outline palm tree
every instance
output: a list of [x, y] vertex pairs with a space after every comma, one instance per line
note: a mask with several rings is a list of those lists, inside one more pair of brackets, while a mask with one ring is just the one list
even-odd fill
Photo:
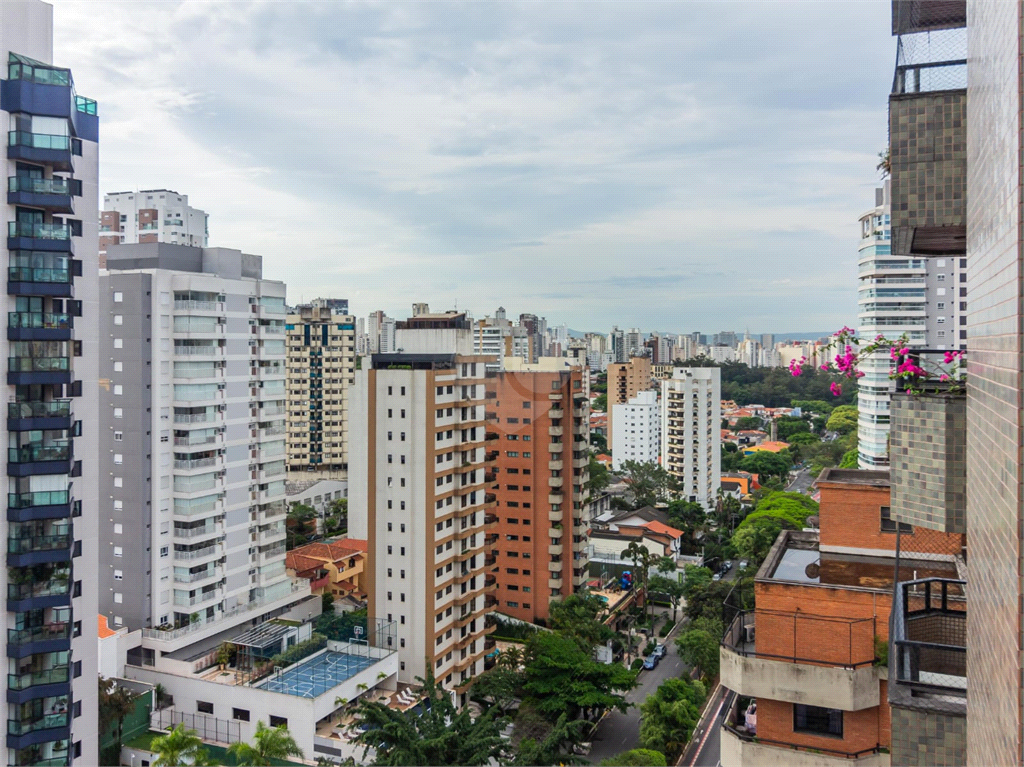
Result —
[[235, 763], [241, 767], [258, 767], [272, 764], [272, 761], [286, 759], [289, 755], [304, 759], [304, 754], [288, 731], [285, 725], [272, 728], [267, 726], [263, 721], [259, 721], [253, 739], [253, 744], [238, 742], [230, 745], [226, 751], [235, 758]]
[[417, 678], [422, 684], [423, 705], [418, 710], [397, 711], [379, 702], [362, 700], [358, 709], [360, 731], [352, 741], [365, 746], [364, 757], [371, 747], [376, 750], [376, 764], [409, 767], [421, 765], [486, 765], [501, 757], [505, 744], [500, 732], [508, 720], [495, 716], [498, 707], [493, 707], [474, 721], [467, 707], [460, 712], [456, 708], [448, 691], [436, 683], [432, 673], [428, 671], [427, 679]]
[[122, 745], [123, 725], [124, 719], [134, 712], [137, 696], [126, 688], [117, 686], [113, 679], [99, 678], [99, 710], [102, 727], [106, 729], [116, 722], [116, 730], [117, 748], [119, 754]]
[[337, 710], [345, 706], [349, 702], [348, 699], [340, 696], [335, 698], [334, 703]]
[[152, 767], [179, 767], [183, 765], [208, 765], [208, 753], [195, 730], [186, 729], [184, 724], [178, 724], [169, 734], [153, 738], [149, 749], [158, 755], [152, 763]]
[[[647, 585], [652, 557], [650, 550], [634, 541], [621, 553], [621, 556], [632, 560], [634, 564], [634, 568], [639, 570], [638, 579], [643, 584], [645, 596], [645, 613], [650, 605], [649, 596], [647, 590]], [[638, 582], [634, 581], [634, 587]]]
[[522, 650], [518, 647], [512, 646], [499, 653], [498, 658], [498, 663], [513, 670], [518, 670], [524, 659]]

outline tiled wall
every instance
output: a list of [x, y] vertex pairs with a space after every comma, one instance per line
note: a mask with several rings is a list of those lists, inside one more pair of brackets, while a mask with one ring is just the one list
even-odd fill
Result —
[[962, 395], [938, 394], [914, 395], [895, 393], [892, 399], [891, 413], [892, 425], [890, 440], [891, 492], [891, 510], [893, 518], [920, 527], [952, 533], [965, 533], [966, 491], [965, 487], [966, 415], [966, 400]]
[[1021, 764], [1021, 511], [1022, 493], [1021, 446], [1024, 442], [1021, 409], [1022, 370], [1021, 305], [1021, 95], [1020, 91], [1021, 3], [1004, 0], [969, 0], [968, 5], [968, 286], [971, 299], [968, 326], [967, 485], [968, 557], [968, 763], [976, 765]]
[[891, 711], [891, 764], [911, 767], [959, 767], [965, 764], [966, 738], [966, 725], [964, 717], [892, 706]]
[[893, 254], [909, 254], [913, 229], [917, 227], [940, 227], [963, 226], [965, 217], [964, 182], [966, 170], [965, 136], [966, 94], [963, 90], [893, 96], [890, 101], [891, 217]]

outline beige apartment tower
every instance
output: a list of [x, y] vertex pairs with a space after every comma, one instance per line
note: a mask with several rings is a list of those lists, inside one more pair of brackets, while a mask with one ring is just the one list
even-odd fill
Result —
[[288, 315], [286, 325], [287, 351], [287, 406], [288, 410], [287, 465], [288, 473], [307, 472], [321, 478], [346, 479], [348, 469], [348, 424], [349, 392], [355, 376], [355, 318], [351, 315], [334, 313], [329, 306], [298, 306], [295, 313]]
[[646, 357], [632, 357], [627, 363], [609, 364], [607, 370], [607, 403], [608, 421], [607, 446], [614, 456], [613, 430], [612, 425], [614, 419], [613, 410], [616, 405], [628, 403], [632, 399], [640, 392], [652, 388], [652, 371], [651, 360]]
[[349, 488], [350, 535], [367, 539], [370, 565], [365, 576], [370, 615], [395, 621], [400, 681], [410, 683], [432, 671], [439, 684], [457, 693], [459, 705], [467, 703], [473, 677], [484, 670], [484, 656], [488, 652], [486, 615], [496, 606], [493, 544], [497, 521], [492, 512], [496, 498], [486, 489], [496, 453], [497, 434], [487, 432], [485, 364], [495, 359], [463, 352], [472, 348], [472, 331], [464, 314], [420, 315], [397, 325], [398, 344], [405, 352], [365, 357], [352, 392], [351, 432], [353, 444], [362, 446], [350, 455]]

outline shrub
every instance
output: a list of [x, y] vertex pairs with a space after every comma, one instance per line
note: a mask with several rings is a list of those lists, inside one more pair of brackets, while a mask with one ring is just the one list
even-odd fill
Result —
[[297, 644], [289, 648], [284, 652], [272, 657], [269, 662], [269, 666], [287, 666], [293, 664], [325, 647], [328, 641], [326, 636], [314, 632], [309, 640]]
[[650, 640], [645, 647], [644, 654], [649, 655], [654, 651], [657, 645], [657, 642], [653, 640]]
[[644, 660], [641, 658], [636, 658], [631, 664], [631, 670], [636, 671], [643, 667]]
[[674, 622], [668, 621], [662, 627], [659, 631], [659, 637], [666, 637], [676, 624]]

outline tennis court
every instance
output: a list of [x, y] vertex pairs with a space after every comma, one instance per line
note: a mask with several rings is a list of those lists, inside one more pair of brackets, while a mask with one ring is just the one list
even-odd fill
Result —
[[308, 698], [314, 698], [319, 696], [377, 662], [376, 658], [340, 652], [329, 651], [282, 671], [273, 673], [264, 680], [255, 686], [268, 691]]

